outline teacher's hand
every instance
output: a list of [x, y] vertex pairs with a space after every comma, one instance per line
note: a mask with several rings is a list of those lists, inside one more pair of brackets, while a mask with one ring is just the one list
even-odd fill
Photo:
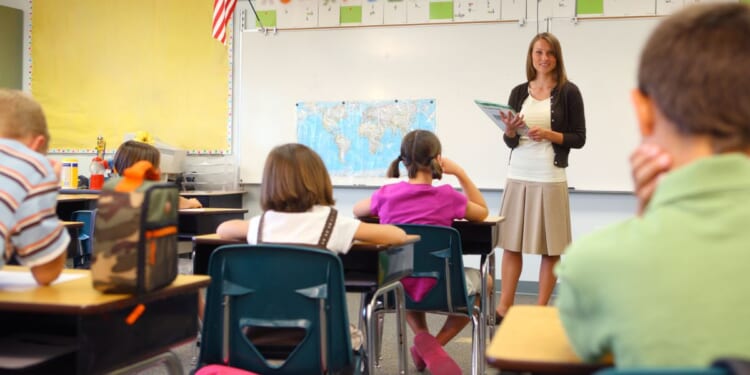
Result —
[[652, 144], [642, 144], [634, 150], [630, 157], [630, 161], [636, 197], [638, 201], [637, 215], [642, 215], [650, 200], [656, 188], [661, 177], [671, 168], [672, 162], [670, 155], [657, 146]]
[[531, 140], [538, 142], [544, 140], [550, 139], [549, 134], [550, 134], [550, 130], [538, 127], [531, 127], [528, 132], [527, 135]]
[[522, 128], [526, 126], [523, 114], [515, 114], [508, 112], [500, 111], [499, 113], [501, 120], [505, 123], [506, 127], [505, 134], [509, 137], [515, 137], [516, 135], [517, 129]]

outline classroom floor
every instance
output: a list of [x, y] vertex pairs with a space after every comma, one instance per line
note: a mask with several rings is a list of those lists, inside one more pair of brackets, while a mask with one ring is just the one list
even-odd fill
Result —
[[[395, 340], [395, 314], [386, 314], [384, 323], [383, 346], [383, 357], [380, 367], [376, 369], [376, 374], [390, 375], [398, 373], [398, 364], [395, 352], [396, 345]], [[458, 336], [447, 345], [445, 349], [459, 365], [465, 374], [469, 374], [471, 370], [471, 325], [467, 325]], [[185, 374], [190, 374], [194, 368], [198, 353], [198, 349], [194, 341], [172, 349], [181, 359]], [[350, 322], [355, 319], [359, 305], [359, 294], [347, 294]], [[428, 323], [432, 331], [437, 332], [445, 318], [445, 316], [428, 314]], [[157, 366], [137, 374], [144, 375], [157, 375], [168, 374], [164, 366]], [[536, 300], [536, 295], [517, 295], [516, 304], [533, 304]], [[192, 274], [192, 264], [190, 260], [180, 258], [180, 273]], [[429, 374], [428, 370], [422, 373], [418, 373], [410, 357], [408, 363], [410, 367], [409, 372], [413, 374]], [[408, 336], [409, 347], [413, 342], [413, 334], [409, 329]], [[489, 369], [486, 373], [493, 373]], [[393, 352], [388, 352], [390, 347]]]

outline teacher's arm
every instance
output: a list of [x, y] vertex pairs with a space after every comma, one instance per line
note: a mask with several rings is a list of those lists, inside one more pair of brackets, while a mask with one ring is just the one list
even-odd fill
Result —
[[568, 127], [562, 134], [562, 140], [559, 144], [566, 147], [579, 149], [583, 147], [586, 141], [586, 126], [583, 100], [580, 91], [576, 85], [571, 82], [566, 83], [565, 97], [566, 105], [565, 110]]

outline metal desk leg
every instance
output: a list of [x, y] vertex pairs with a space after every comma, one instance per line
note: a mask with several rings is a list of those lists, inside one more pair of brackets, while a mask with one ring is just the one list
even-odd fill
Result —
[[479, 329], [479, 351], [477, 361], [477, 365], [472, 367], [476, 374], [485, 374], [485, 352], [487, 345], [488, 332], [491, 338], [494, 334], [495, 317], [494, 310], [494, 290], [490, 291], [487, 290], [487, 279], [492, 277], [494, 285], [495, 275], [495, 255], [493, 250], [488, 254], [481, 255], [481, 272], [482, 278], [481, 283]]
[[406, 340], [405, 303], [405, 296], [403, 287], [399, 280], [394, 282], [381, 286], [374, 294], [367, 306], [366, 317], [365, 317], [367, 329], [366, 337], [367, 343], [366, 351], [368, 359], [367, 365], [369, 374], [373, 374], [375, 370], [375, 363], [374, 359], [377, 354], [377, 344], [376, 340], [377, 330], [377, 319], [373, 319], [374, 310], [377, 304], [377, 298], [381, 295], [385, 296], [388, 292], [393, 291], [395, 295], [396, 304], [399, 366], [399, 374], [408, 375]]

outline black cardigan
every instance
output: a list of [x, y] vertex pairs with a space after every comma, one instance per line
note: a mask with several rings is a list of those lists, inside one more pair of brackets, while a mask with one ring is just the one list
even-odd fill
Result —
[[[578, 87], [571, 82], [567, 82], [561, 88], [557, 87], [552, 90], [551, 97], [551, 129], [563, 134], [563, 144], [551, 143], [555, 154], [554, 165], [561, 168], [568, 167], [568, 156], [571, 148], [581, 148], [585, 145], [586, 136], [585, 119], [583, 101]], [[515, 87], [511, 92], [508, 103], [516, 112], [520, 112], [523, 103], [529, 95], [529, 83], [524, 83]], [[520, 139], [520, 135], [510, 138], [503, 134], [504, 141], [511, 149], [517, 147]]]

